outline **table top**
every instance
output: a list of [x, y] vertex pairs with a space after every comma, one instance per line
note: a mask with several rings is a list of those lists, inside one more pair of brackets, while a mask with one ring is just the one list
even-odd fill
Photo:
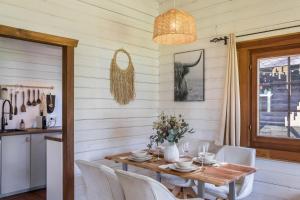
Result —
[[158, 166], [168, 164], [162, 157], [159, 161], [155, 157], [149, 161], [141, 162], [135, 162], [128, 159], [129, 153], [116, 154], [118, 155], [107, 156], [106, 159], [114, 161], [120, 163], [122, 163], [142, 168], [161, 173], [175, 175], [182, 178], [202, 181], [203, 182], [212, 184], [218, 186], [226, 185], [234, 181], [236, 181], [245, 176], [256, 172], [256, 169], [252, 167], [241, 165], [227, 163], [223, 163], [216, 167], [214, 166], [205, 166], [205, 171], [197, 170], [192, 172], [184, 173], [179, 172], [169, 169], [163, 169]]

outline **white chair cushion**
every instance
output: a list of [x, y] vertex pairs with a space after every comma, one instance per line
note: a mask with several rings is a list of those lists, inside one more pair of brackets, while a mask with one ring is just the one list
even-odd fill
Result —
[[[221, 162], [233, 163], [255, 167], [256, 150], [254, 149], [242, 147], [226, 146], [224, 146], [218, 151], [216, 155], [216, 159]], [[236, 182], [236, 197], [237, 199], [241, 199], [246, 197], [252, 192], [254, 179], [254, 174], [251, 174], [237, 181]], [[229, 192], [229, 188], [228, 186], [216, 187], [212, 185], [208, 184], [206, 184], [205, 191], [213, 195], [218, 197], [227, 198]]]
[[[129, 172], [122, 171], [117, 169], [116, 173], [124, 190], [126, 200], [177, 200], [174, 196], [165, 186], [153, 179], [145, 176]], [[202, 200], [198, 198], [193, 200]]]
[[166, 174], [161, 174], [162, 180], [163, 182], [167, 182], [167, 183], [175, 186], [184, 187], [191, 187], [195, 185], [195, 182], [192, 180], [188, 179], [184, 179], [174, 175]]
[[125, 200], [124, 194], [122, 188], [116, 175], [113, 169], [110, 168], [106, 166], [80, 160], [79, 159], [76, 163], [81, 171], [86, 188], [87, 198], [89, 200]]
[[[228, 185], [224, 186], [220, 186], [218, 187], [214, 185], [211, 184], [207, 184], [206, 182], [205, 187], [205, 192], [206, 192], [214, 196], [220, 197], [224, 199], [226, 199], [228, 196], [229, 191], [229, 187]], [[236, 187], [236, 191], [239, 191], [241, 187], [241, 184], [238, 184], [237, 182]]]

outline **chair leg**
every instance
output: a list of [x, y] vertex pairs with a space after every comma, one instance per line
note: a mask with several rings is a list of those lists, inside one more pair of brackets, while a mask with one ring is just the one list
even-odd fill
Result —
[[183, 192], [186, 193], [187, 196], [192, 198], [196, 198], [197, 196], [197, 195], [193, 189], [192, 187], [187, 187], [183, 189]]
[[181, 190], [181, 187], [175, 186], [172, 191], [173, 195], [176, 197], [180, 194]]
[[183, 199], [188, 199], [188, 194], [187, 193], [183, 191]]
[[193, 189], [192, 187], [184, 187], [180, 188], [180, 195], [177, 196], [179, 199], [180, 197], [185, 199], [190, 198], [196, 198], [197, 196], [197, 195]]
[[182, 187], [176, 186], [172, 189], [172, 193], [175, 197], [180, 198], [186, 199], [189, 198], [196, 198], [197, 196], [197, 195], [192, 188], [193, 187]]

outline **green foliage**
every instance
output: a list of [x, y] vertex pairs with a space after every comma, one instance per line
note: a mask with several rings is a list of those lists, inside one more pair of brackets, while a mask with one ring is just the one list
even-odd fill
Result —
[[181, 138], [183, 138], [186, 133], [194, 133], [194, 130], [189, 128], [189, 124], [183, 119], [181, 115], [175, 116], [177, 115], [166, 115], [166, 114], [162, 112], [158, 118], [158, 120], [153, 123], [153, 128], [154, 132], [150, 137], [150, 142], [147, 146], [149, 149], [152, 148], [153, 144], [157, 144], [156, 145], [164, 143], [164, 141], [168, 141], [170, 143], [178, 143]]

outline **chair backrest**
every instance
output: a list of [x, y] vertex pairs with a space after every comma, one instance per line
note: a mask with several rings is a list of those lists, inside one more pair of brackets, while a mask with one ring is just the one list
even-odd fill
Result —
[[119, 179], [124, 191], [126, 200], [177, 200], [174, 196], [165, 186], [153, 179], [145, 176], [129, 172], [122, 171], [117, 169], [116, 173]]
[[[228, 146], [224, 146], [217, 152], [216, 157], [217, 161], [232, 163], [244, 165], [255, 167], [256, 151], [255, 149], [242, 147]], [[253, 188], [254, 178], [254, 174], [252, 174], [247, 176], [241, 180], [238, 181], [241, 185], [240, 189], [237, 194], [237, 199], [241, 199], [246, 197], [247, 196], [252, 192]]]
[[83, 178], [84, 181], [86, 185], [87, 199], [90, 200], [125, 200], [124, 194], [123, 190], [115, 173], [114, 170], [106, 166], [85, 161], [79, 160], [76, 163], [81, 171]]
[[224, 146], [217, 152], [216, 157], [217, 160], [223, 162], [227, 162], [244, 165], [250, 166], [254, 167], [255, 165], [256, 150], [251, 148], [240, 147], [232, 146]]

